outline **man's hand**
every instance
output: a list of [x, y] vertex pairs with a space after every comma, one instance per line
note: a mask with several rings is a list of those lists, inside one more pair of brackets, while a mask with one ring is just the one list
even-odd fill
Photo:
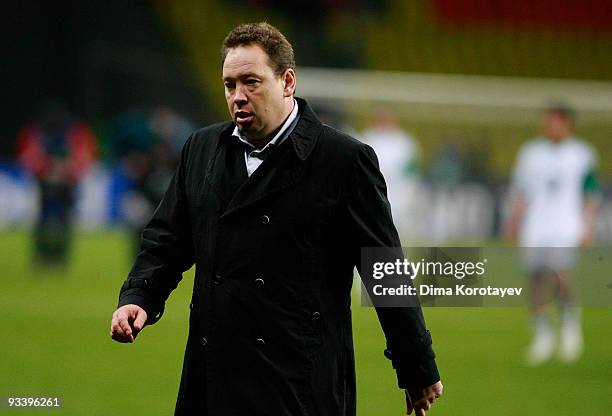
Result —
[[587, 248], [591, 246], [593, 242], [595, 231], [595, 227], [597, 220], [597, 214], [599, 207], [599, 203], [596, 197], [590, 196], [586, 196], [584, 204], [584, 232], [581, 241], [581, 248]]
[[592, 245], [593, 239], [593, 234], [592, 230], [587, 230], [583, 235], [581, 239], [580, 246], [582, 248], [588, 248]]
[[443, 393], [443, 384], [439, 381], [436, 383], [423, 389], [412, 391], [405, 390], [407, 407], [407, 415], [411, 414], [414, 409], [415, 412], [415, 416], [425, 416], [426, 412], [430, 409], [433, 404]]
[[503, 229], [503, 235], [507, 244], [511, 246], [515, 245], [519, 235], [519, 230], [523, 221], [527, 205], [525, 199], [518, 194], [512, 202], [508, 219]]
[[147, 319], [147, 312], [139, 306], [130, 303], [119, 308], [113, 313], [110, 332], [111, 339], [123, 343], [133, 343], [137, 335], [143, 328]]

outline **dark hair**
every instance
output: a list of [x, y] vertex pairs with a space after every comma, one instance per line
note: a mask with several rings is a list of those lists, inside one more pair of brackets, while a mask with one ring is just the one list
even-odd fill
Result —
[[266, 53], [268, 56], [270, 66], [274, 71], [277, 76], [281, 76], [288, 68], [295, 69], [295, 59], [292, 45], [280, 31], [266, 22], [261, 22], [257, 23], [252, 23], [242, 24], [236, 27], [227, 35], [222, 44], [221, 53], [221, 63], [223, 64], [230, 49], [240, 46], [245, 46], [253, 44], [259, 45]]
[[546, 107], [545, 112], [551, 114], [557, 115], [565, 119], [571, 124], [573, 124], [575, 120], [575, 110], [568, 105], [562, 102], [552, 102]]

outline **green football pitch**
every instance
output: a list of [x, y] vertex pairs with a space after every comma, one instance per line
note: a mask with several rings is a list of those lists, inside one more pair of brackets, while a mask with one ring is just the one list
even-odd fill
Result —
[[[0, 414], [125, 415], [171, 415], [177, 392], [187, 327], [188, 306], [193, 274], [187, 272], [182, 283], [169, 300], [164, 318], [154, 326], [146, 328], [133, 345], [115, 343], [108, 336], [110, 318], [116, 304], [118, 291], [130, 264], [129, 242], [122, 232], [79, 234], [75, 241], [71, 264], [65, 271], [42, 271], [30, 267], [30, 245], [28, 233], [4, 232], [0, 234], [0, 322], [2, 326], [0, 365], [0, 397], [60, 396], [63, 402], [60, 410], [10, 409], [0, 406]], [[612, 409], [612, 308], [590, 308], [583, 311], [585, 339], [585, 353], [579, 362], [564, 366], [555, 360], [538, 368], [527, 368], [523, 363], [523, 351], [529, 340], [528, 312], [523, 308], [429, 308], [424, 310], [432, 334], [446, 393], [429, 415], [609, 415]], [[358, 415], [404, 415], [403, 392], [396, 387], [395, 376], [389, 362], [383, 357], [384, 341], [373, 309], [361, 306], [358, 297], [353, 305], [358, 391]]]

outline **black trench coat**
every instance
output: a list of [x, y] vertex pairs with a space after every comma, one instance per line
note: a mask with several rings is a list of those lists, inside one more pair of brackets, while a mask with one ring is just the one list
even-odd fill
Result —
[[[196, 265], [188, 339], [175, 415], [242, 416], [334, 416], [355, 415], [355, 378], [350, 301], [354, 266], [359, 267], [360, 247], [397, 246], [401, 245], [392, 221], [384, 182], [372, 148], [321, 123], [304, 100], [298, 99], [300, 119], [291, 135], [247, 178], [243, 148], [231, 134], [233, 123], [218, 124], [196, 131], [187, 141], [175, 176], [142, 236], [142, 248], [120, 292], [119, 305], [136, 304], [147, 310], [150, 325], [161, 317], [166, 299], [182, 278], [182, 272]], [[376, 308], [387, 342], [385, 354], [393, 363], [400, 387], [425, 387], [439, 380], [429, 335], [419, 308]]]

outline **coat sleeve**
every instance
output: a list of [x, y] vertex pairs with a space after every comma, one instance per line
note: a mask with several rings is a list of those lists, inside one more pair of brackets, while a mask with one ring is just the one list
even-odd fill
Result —
[[182, 278], [182, 273], [190, 268], [194, 262], [194, 251], [189, 211], [186, 201], [185, 190], [185, 172], [187, 168], [187, 156], [191, 142], [191, 137], [184, 146], [178, 166], [162, 200], [142, 233], [140, 250], [126, 280], [121, 287], [118, 306], [133, 304], [141, 306], [147, 313], [148, 317], [147, 324], [152, 324], [158, 321], [163, 314], [165, 301], [178, 284]]
[[[403, 256], [399, 237], [393, 222], [389, 203], [387, 198], [385, 181], [379, 169], [377, 157], [371, 147], [363, 145], [360, 149], [353, 167], [352, 183], [346, 193], [349, 224], [354, 253], [355, 264], [363, 280], [365, 275], [362, 269], [362, 248], [385, 247], [396, 255]], [[440, 380], [433, 350], [431, 336], [426, 327], [420, 306], [417, 302], [413, 307], [376, 307], [376, 311], [387, 342], [384, 354], [391, 362], [396, 371], [399, 387], [412, 389], [423, 388], [431, 385]]]

